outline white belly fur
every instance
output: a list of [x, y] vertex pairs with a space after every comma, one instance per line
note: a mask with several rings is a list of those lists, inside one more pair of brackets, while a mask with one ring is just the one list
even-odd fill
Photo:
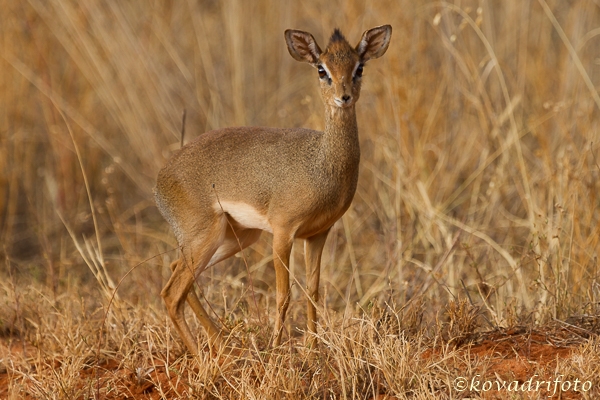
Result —
[[263, 215], [253, 207], [247, 204], [247, 203], [231, 201], [220, 201], [220, 207], [218, 202], [215, 206], [217, 210], [222, 210], [227, 213], [240, 225], [246, 228], [254, 229], [258, 229], [272, 233], [273, 231], [265, 215]]

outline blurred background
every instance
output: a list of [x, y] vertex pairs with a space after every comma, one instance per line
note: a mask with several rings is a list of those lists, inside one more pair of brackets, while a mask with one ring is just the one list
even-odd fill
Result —
[[[100, 286], [110, 292], [132, 267], [119, 287], [118, 295], [134, 303], [160, 305], [160, 292], [170, 273], [167, 265], [177, 257], [175, 238], [153, 204], [152, 189], [158, 171], [179, 147], [183, 110], [187, 110], [186, 142], [209, 130], [228, 126], [255, 125], [323, 129], [324, 121], [316, 70], [289, 57], [282, 32], [288, 28], [310, 31], [324, 48], [334, 28], [339, 27], [353, 46], [365, 30], [384, 23], [394, 26], [391, 44], [385, 56], [366, 65], [361, 98], [357, 105], [362, 155], [359, 185], [352, 207], [329, 234], [322, 266], [321, 290], [326, 308], [340, 312], [382, 301], [399, 305], [425, 295], [426, 315], [434, 319], [437, 307], [467, 294], [494, 324], [508, 324], [516, 318], [538, 321], [600, 311], [599, 266], [599, 161], [600, 4], [597, 0], [423, 1], [201, 1], [1, 0], [0, 25], [0, 277], [17, 285], [43, 284], [57, 297], [68, 288], [79, 287], [91, 294]], [[205, 272], [197, 282], [219, 316], [253, 302], [274, 304], [274, 274], [271, 264], [270, 235], [264, 233], [257, 245]], [[293, 279], [292, 320], [305, 318], [301, 287], [304, 281], [302, 246], [298, 242], [291, 265]]]

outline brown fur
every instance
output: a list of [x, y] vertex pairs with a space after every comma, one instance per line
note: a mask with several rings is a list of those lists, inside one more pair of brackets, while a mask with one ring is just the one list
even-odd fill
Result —
[[360, 154], [355, 108], [360, 92], [360, 77], [352, 76], [358, 65], [385, 54], [391, 34], [391, 26], [381, 26], [365, 32], [356, 49], [351, 47], [338, 30], [334, 33], [327, 48], [322, 53], [313, 36], [305, 32], [289, 30], [285, 32], [288, 49], [295, 59], [326, 68], [328, 77], [319, 80], [325, 107], [326, 126], [324, 132], [305, 129], [285, 129], [258, 127], [226, 128], [205, 133], [176, 153], [158, 175], [155, 193], [157, 206], [174, 231], [182, 251], [181, 258], [172, 264], [172, 276], [161, 293], [174, 324], [190, 351], [197, 352], [196, 343], [184, 318], [183, 309], [186, 298], [207, 332], [211, 346], [222, 344], [222, 333], [211, 321], [192, 289], [195, 277], [205, 269], [232, 255], [256, 241], [263, 229], [273, 232], [274, 265], [276, 272], [278, 316], [276, 322], [273, 343], [278, 346], [289, 299], [289, 257], [294, 238], [305, 238], [308, 294], [308, 326], [311, 333], [316, 331], [316, 312], [321, 254], [329, 229], [349, 207], [356, 189]]

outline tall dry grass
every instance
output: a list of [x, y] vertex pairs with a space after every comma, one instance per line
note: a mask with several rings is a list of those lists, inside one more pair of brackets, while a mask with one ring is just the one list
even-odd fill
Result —
[[[19, 302], [30, 284], [42, 284], [51, 300], [61, 305], [66, 293], [78, 293], [88, 310], [105, 309], [120, 279], [111, 325], [127, 320], [127, 306], [151, 307], [168, 330], [158, 293], [169, 275], [167, 265], [176, 257], [175, 240], [153, 205], [151, 190], [158, 170], [179, 146], [182, 111], [187, 110], [186, 141], [210, 129], [236, 125], [300, 126], [322, 129], [324, 120], [314, 71], [288, 56], [282, 34], [287, 27], [308, 30], [324, 45], [333, 28], [340, 27], [353, 44], [369, 27], [389, 23], [395, 29], [387, 55], [367, 65], [358, 114], [363, 159], [358, 190], [352, 207], [334, 227], [326, 245], [322, 269], [323, 319], [324, 336], [383, 301], [401, 307], [423, 297], [422, 319], [431, 323], [450, 300], [468, 295], [492, 326], [507, 326], [519, 321], [534, 323], [599, 312], [599, 151], [600, 9], [595, 1], [495, 1], [417, 2], [407, 0], [285, 3], [274, 1], [119, 2], [54, 0], [6, 1], [0, 6], [0, 246], [8, 307], [0, 320], [4, 331], [36, 332]], [[229, 328], [261, 331], [274, 312], [274, 283], [268, 234], [240, 258], [228, 261], [204, 273], [198, 282], [216, 317]], [[291, 264], [293, 288], [287, 335], [295, 338], [304, 324], [302, 249], [298, 245]]]

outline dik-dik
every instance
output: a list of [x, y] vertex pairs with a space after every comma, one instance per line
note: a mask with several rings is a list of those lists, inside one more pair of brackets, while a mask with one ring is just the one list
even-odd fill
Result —
[[318, 300], [321, 254], [330, 228], [341, 217], [351, 204], [357, 185], [360, 154], [355, 105], [359, 98], [364, 65], [370, 60], [382, 56], [388, 48], [392, 31], [391, 25], [384, 25], [366, 31], [357, 45], [352, 47], [337, 28], [323, 51], [310, 33], [296, 30], [285, 30], [285, 40], [291, 56], [316, 68], [325, 108], [325, 132], [299, 128], [238, 127], [215, 130], [203, 134], [177, 152], [159, 173], [154, 193], [158, 208], [175, 233], [181, 252], [180, 258], [171, 264], [172, 275], [161, 293], [172, 321], [188, 349], [194, 354], [198, 352], [197, 343], [184, 317], [184, 307], [186, 299], [206, 331], [211, 348], [218, 347], [224, 343], [224, 335], [211, 320], [192, 288], [196, 277], [204, 270], [231, 256], [257, 241], [263, 230], [273, 234], [273, 258], [276, 277], [277, 316], [273, 336], [273, 346], [279, 346], [285, 316], [289, 303], [289, 260], [294, 238], [304, 239], [308, 302], [307, 321], [309, 332], [316, 332], [316, 304]]

